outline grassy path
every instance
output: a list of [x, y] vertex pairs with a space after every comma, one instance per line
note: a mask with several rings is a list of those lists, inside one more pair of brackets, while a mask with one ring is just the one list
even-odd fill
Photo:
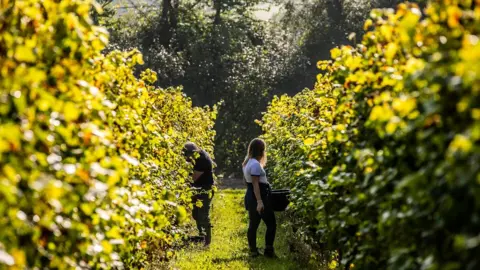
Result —
[[[285, 269], [306, 269], [295, 262], [293, 257], [294, 255], [289, 253], [285, 233], [278, 225], [275, 246], [278, 259], [270, 259], [262, 256], [253, 259], [249, 258], [248, 253], [246, 234], [247, 228], [247, 214], [243, 206], [243, 200], [244, 190], [239, 190], [227, 189], [221, 190], [215, 195], [213, 203], [213, 238], [211, 246], [207, 249], [199, 247], [189, 247], [179, 252], [178, 255], [171, 265], [171, 269], [179, 269], [183, 270], [196, 269], [271, 269], [280, 270]], [[265, 226], [262, 222], [258, 234], [258, 245], [263, 251], [264, 241]], [[282, 214], [277, 212], [277, 217]]]

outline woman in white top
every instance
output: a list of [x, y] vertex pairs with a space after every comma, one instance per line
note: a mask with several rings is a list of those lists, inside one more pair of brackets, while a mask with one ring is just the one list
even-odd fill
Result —
[[266, 177], [264, 167], [266, 163], [266, 143], [261, 139], [256, 138], [249, 143], [247, 155], [243, 164], [243, 172], [245, 180], [247, 183], [247, 191], [245, 197], [245, 206], [248, 211], [249, 217], [249, 226], [247, 235], [251, 256], [255, 257], [259, 255], [258, 249], [256, 245], [256, 239], [257, 229], [262, 219], [267, 227], [265, 239], [265, 248], [264, 255], [270, 257], [276, 257], [273, 246], [276, 230], [276, 221], [275, 216], [268, 199], [271, 189]]

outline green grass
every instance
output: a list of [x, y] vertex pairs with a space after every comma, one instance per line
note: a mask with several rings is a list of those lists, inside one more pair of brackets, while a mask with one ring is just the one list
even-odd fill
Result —
[[[177, 256], [171, 263], [170, 269], [236, 269], [273, 269], [277, 270], [296, 269], [307, 269], [294, 260], [295, 255], [289, 252], [288, 245], [284, 230], [281, 226], [277, 226], [277, 232], [275, 244], [275, 249], [279, 259], [272, 259], [261, 256], [257, 258], [249, 258], [248, 248], [246, 235], [248, 223], [248, 217], [243, 205], [244, 190], [226, 190], [221, 190], [215, 195], [213, 203], [213, 233], [212, 244], [208, 249], [197, 246], [192, 246], [183, 250], [179, 251]], [[264, 247], [264, 242], [265, 226], [262, 221], [257, 236], [257, 244], [262, 251]], [[277, 213], [277, 219], [283, 213]]]

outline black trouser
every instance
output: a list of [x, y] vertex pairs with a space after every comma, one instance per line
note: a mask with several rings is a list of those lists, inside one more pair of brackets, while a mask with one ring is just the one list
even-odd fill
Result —
[[[213, 197], [213, 190], [205, 190], [201, 189], [203, 190], [196, 191], [192, 199], [193, 209], [192, 213], [193, 217], [196, 222], [198, 231], [200, 235], [205, 237], [205, 244], [210, 244], [211, 240], [211, 227], [210, 212], [211, 204]], [[196, 206], [197, 201], [203, 202], [201, 207]]]
[[266, 249], [272, 249], [273, 251], [273, 247], [276, 231], [276, 221], [274, 212], [271, 207], [268, 198], [270, 191], [269, 185], [263, 184], [259, 184], [260, 188], [261, 197], [264, 204], [264, 210], [261, 215], [257, 211], [257, 201], [253, 189], [253, 185], [249, 182], [247, 190], [245, 197], [245, 206], [248, 211], [249, 217], [249, 226], [247, 235], [250, 251], [257, 251], [256, 240], [257, 230], [261, 220], [263, 220], [267, 228], [265, 238], [265, 243]]

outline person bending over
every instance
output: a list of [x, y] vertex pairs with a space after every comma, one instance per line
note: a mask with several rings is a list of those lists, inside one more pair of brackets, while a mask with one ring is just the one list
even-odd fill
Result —
[[[212, 236], [211, 229], [210, 210], [213, 197], [213, 187], [214, 183], [213, 176], [213, 163], [208, 153], [200, 148], [195, 144], [191, 142], [187, 142], [184, 146], [184, 154], [189, 162], [193, 162], [194, 166], [192, 175], [193, 181], [194, 194], [192, 198], [193, 207], [193, 212], [192, 214], [197, 226], [200, 236], [203, 236], [205, 240], [205, 246], [210, 246]], [[199, 200], [203, 206], [199, 207], [196, 205]]]

